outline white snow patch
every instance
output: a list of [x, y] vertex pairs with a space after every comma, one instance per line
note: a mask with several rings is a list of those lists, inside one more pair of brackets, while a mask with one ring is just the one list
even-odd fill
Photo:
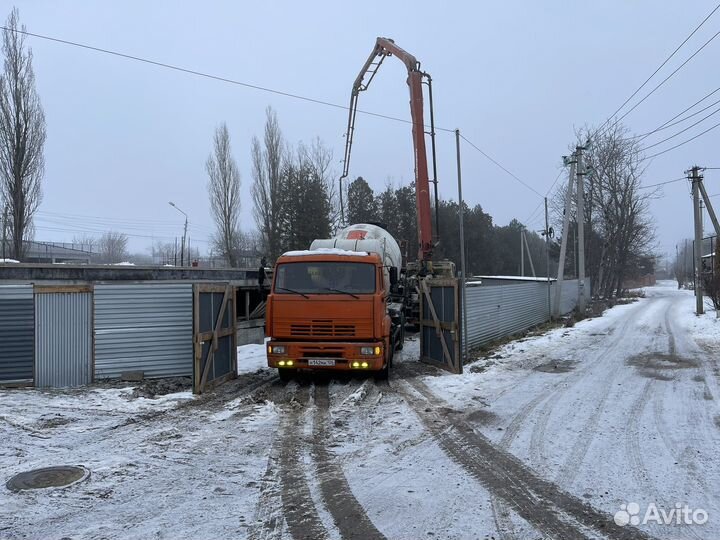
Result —
[[135, 264], [127, 261], [123, 261], [125, 262], [112, 263], [113, 266], [135, 266]]
[[305, 250], [289, 251], [284, 253], [283, 256], [310, 256], [327, 255], [350, 256], [368, 256], [368, 252], [361, 252], [346, 250], [335, 248], [319, 248], [314, 250]]
[[253, 373], [261, 370], [270, 369], [267, 364], [266, 347], [265, 343], [270, 339], [266, 338], [264, 344], [250, 344], [237, 347], [237, 374], [248, 373]]
[[21, 262], [19, 261], [14, 259], [6, 258], [0, 258], [0, 264], [12, 263], [13, 264], [18, 264]]

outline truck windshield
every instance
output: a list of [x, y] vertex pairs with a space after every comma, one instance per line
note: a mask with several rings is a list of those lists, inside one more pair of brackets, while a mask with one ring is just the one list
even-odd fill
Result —
[[370, 294], [375, 292], [376, 284], [375, 265], [366, 263], [344, 262], [331, 262], [306, 262], [286, 263], [279, 265], [276, 269], [275, 294], [284, 294], [301, 293], [306, 294]]

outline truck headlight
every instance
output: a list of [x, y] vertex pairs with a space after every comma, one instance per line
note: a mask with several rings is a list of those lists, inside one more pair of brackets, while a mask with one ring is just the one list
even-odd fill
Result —
[[363, 355], [373, 355], [374, 353], [374, 348], [372, 347], [361, 347], [360, 350], [360, 354]]
[[269, 346], [270, 352], [274, 354], [285, 354], [286, 352], [286, 347], [282, 345], [271, 345], [273, 346]]

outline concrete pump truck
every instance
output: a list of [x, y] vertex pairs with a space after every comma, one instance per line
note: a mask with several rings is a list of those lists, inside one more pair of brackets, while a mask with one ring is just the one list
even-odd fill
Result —
[[406, 321], [417, 317], [418, 307], [417, 281], [427, 275], [454, 275], [454, 265], [447, 261], [432, 263], [433, 240], [430, 195], [430, 184], [425, 136], [423, 85], [427, 84], [430, 107], [430, 131], [435, 199], [437, 205], [437, 181], [435, 159], [435, 137], [431, 79], [415, 58], [387, 38], [377, 38], [374, 49], [353, 84], [350, 102], [343, 173], [340, 179], [341, 207], [342, 209], [342, 182], [348, 176], [359, 94], [367, 89], [386, 57], [395, 56], [407, 66], [414, 153], [417, 224], [417, 261], [402, 267], [402, 255], [397, 241], [383, 228], [375, 224], [356, 224], [346, 227], [333, 238], [315, 240], [307, 251], [287, 252], [277, 259], [266, 311], [267, 358], [269, 367], [278, 368], [281, 379], [288, 380], [299, 370], [372, 371], [378, 379], [387, 379], [395, 351], [402, 348]]

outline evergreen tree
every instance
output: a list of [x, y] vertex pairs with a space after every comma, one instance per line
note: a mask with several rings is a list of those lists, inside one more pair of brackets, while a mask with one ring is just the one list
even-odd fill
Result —
[[398, 238], [398, 209], [395, 190], [393, 189], [391, 185], [388, 185], [384, 191], [377, 196], [377, 203], [379, 222], [399, 241], [404, 239]]
[[362, 177], [358, 177], [348, 186], [348, 223], [352, 224], [359, 223], [378, 222], [378, 209], [377, 204], [373, 190], [369, 185]]
[[315, 172], [313, 168], [304, 163], [295, 163], [287, 162], [281, 173], [283, 186], [281, 204], [283, 211], [280, 230], [282, 251], [308, 249], [313, 240], [331, 237], [331, 222], [330, 217], [332, 209], [327, 185]]

